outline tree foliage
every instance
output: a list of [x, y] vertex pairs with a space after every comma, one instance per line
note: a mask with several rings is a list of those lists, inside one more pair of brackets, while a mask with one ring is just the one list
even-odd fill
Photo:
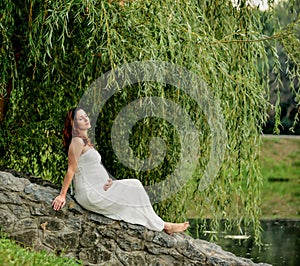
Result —
[[[37, 0], [15, 1], [3, 0], [0, 5], [1, 49], [1, 68], [0, 93], [6, 100], [6, 112], [1, 124], [1, 165], [30, 173], [60, 183], [66, 169], [66, 157], [61, 146], [61, 131], [66, 110], [76, 105], [90, 84], [104, 73], [125, 63], [149, 60], [167, 61], [186, 68], [200, 76], [208, 85], [215, 97], [220, 101], [226, 123], [227, 143], [224, 162], [217, 177], [208, 189], [200, 192], [197, 188], [211, 151], [209, 147], [211, 133], [206, 119], [200, 107], [187, 95], [177, 88], [149, 82], [128, 87], [113, 96], [101, 112], [97, 121], [96, 144], [109, 171], [118, 178], [138, 178], [146, 185], [162, 180], [172, 172], [178, 160], [180, 145], [177, 132], [168, 122], [155, 118], [148, 118], [136, 124], [131, 135], [131, 146], [137, 156], [144, 157], [148, 155], [148, 142], [151, 137], [158, 136], [166, 140], [168, 149], [164, 162], [153, 171], [137, 172], [122, 166], [111, 147], [110, 132], [114, 119], [123, 106], [140, 97], [153, 96], [169, 99], [180, 104], [192, 118], [199, 132], [201, 158], [193, 179], [178, 193], [169, 199], [154, 206], [156, 210], [163, 218], [175, 221], [185, 219], [187, 202], [196, 199], [200, 218], [212, 218], [217, 229], [219, 219], [228, 221], [227, 226], [242, 229], [243, 224], [254, 224], [256, 241], [259, 235], [260, 195], [261, 178], [258, 166], [261, 130], [266, 120], [268, 108], [268, 74], [270, 68], [279, 69], [276, 46], [279, 42], [287, 53], [288, 59], [294, 62], [292, 74], [299, 77], [299, 42], [295, 33], [299, 28], [299, 17], [283, 28], [275, 25], [270, 35], [265, 35], [264, 23], [275, 18], [272, 10], [263, 12], [249, 6], [242, 0], [235, 6], [229, 1], [138, 1], [113, 1], [71, 0], [43, 1]], [[270, 52], [273, 56], [271, 62], [267, 59]]]
[[[280, 1], [274, 8], [274, 17], [264, 22], [264, 33], [271, 36], [280, 24], [281, 30], [280, 34], [285, 38], [279, 38], [275, 45], [274, 49], [268, 51], [268, 55], [270, 70], [269, 86], [270, 94], [270, 103], [277, 106], [277, 108], [270, 108], [268, 115], [269, 115], [267, 123], [263, 131], [267, 133], [294, 134], [299, 134], [300, 130], [298, 115], [299, 89], [300, 84], [299, 75], [299, 42], [300, 38], [299, 21], [300, 1]], [[278, 58], [277, 62], [273, 60]]]

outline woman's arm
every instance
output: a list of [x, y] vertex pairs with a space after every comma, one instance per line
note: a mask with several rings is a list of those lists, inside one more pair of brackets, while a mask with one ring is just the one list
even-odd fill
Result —
[[53, 209], [57, 211], [59, 210], [65, 205], [66, 201], [66, 197], [68, 189], [71, 183], [75, 173], [77, 165], [77, 162], [81, 154], [84, 147], [84, 143], [82, 139], [77, 137], [73, 138], [69, 148], [68, 155], [68, 167], [63, 183], [60, 194], [53, 200], [52, 205]]

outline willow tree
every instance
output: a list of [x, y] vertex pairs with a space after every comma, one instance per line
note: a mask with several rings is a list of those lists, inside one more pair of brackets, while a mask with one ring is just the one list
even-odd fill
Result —
[[190, 201], [197, 201], [199, 219], [211, 218], [213, 229], [218, 229], [218, 221], [224, 218], [228, 227], [243, 230], [243, 225], [253, 224], [256, 241], [259, 235], [260, 197], [261, 178], [258, 165], [261, 131], [267, 115], [268, 105], [268, 75], [270, 68], [267, 54], [271, 52], [275, 59], [271, 67], [278, 68], [276, 56], [276, 44], [281, 43], [295, 64], [295, 72], [299, 61], [298, 41], [295, 36], [295, 30], [299, 29], [299, 20], [294, 21], [284, 28], [276, 28], [271, 36], [264, 36], [264, 23], [273, 19], [272, 10], [262, 12], [241, 0], [234, 6], [231, 1], [138, 1], [93, 1], [70, 0], [44, 1], [38, 0], [12, 1], [4, 0], [1, 4], [1, 99], [6, 99], [6, 109], [1, 126], [1, 166], [27, 172], [60, 183], [66, 167], [66, 158], [61, 147], [61, 131], [66, 110], [78, 104], [81, 98], [92, 83], [109, 70], [137, 61], [165, 61], [194, 73], [206, 84], [210, 94], [218, 101], [225, 122], [226, 142], [221, 165], [217, 174], [206, 189], [198, 189], [212, 150], [210, 145], [212, 138], [211, 126], [203, 109], [190, 95], [175, 85], [143, 81], [120, 89], [108, 100], [101, 110], [96, 125], [95, 142], [110, 173], [117, 178], [138, 178], [146, 185], [152, 185], [165, 179], [174, 171], [180, 157], [181, 146], [179, 133], [170, 122], [154, 116], [146, 116], [135, 124], [129, 135], [129, 144], [134, 155], [139, 158], [150, 156], [149, 143], [154, 136], [165, 141], [165, 158], [156, 168], [139, 171], [123, 165], [115, 154], [111, 141], [111, 131], [116, 117], [123, 107], [138, 99], [155, 96], [176, 103], [190, 116], [198, 133], [199, 155], [196, 169], [189, 181], [176, 193], [169, 198], [155, 204], [156, 211], [164, 218], [175, 221], [186, 218], [186, 207]]

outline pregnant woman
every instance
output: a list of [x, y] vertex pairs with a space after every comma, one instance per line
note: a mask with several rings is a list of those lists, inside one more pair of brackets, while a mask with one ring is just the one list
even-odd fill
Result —
[[177, 223], [164, 222], [153, 210], [149, 197], [140, 181], [135, 179], [112, 180], [101, 163], [101, 156], [94, 148], [88, 137], [88, 130], [91, 126], [88, 116], [83, 109], [73, 108], [67, 114], [63, 134], [63, 143], [68, 153], [68, 168], [64, 180], [60, 194], [53, 200], [52, 205], [53, 209], [57, 211], [61, 209], [66, 203], [66, 197], [67, 191], [74, 177], [75, 197], [78, 203], [83, 207], [88, 210], [105, 215], [105, 216], [115, 220], [122, 220], [129, 223], [142, 225], [151, 230], [158, 231], [164, 231], [169, 234], [185, 231], [189, 226], [189, 222]]

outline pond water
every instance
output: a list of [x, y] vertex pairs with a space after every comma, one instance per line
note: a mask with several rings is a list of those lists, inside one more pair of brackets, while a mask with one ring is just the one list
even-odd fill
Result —
[[[252, 259], [253, 261], [258, 263], [261, 262], [268, 263], [275, 266], [300, 266], [300, 220], [262, 220], [261, 225], [263, 229], [262, 238], [263, 245], [260, 249], [254, 244], [254, 240], [251, 236], [247, 239], [235, 239], [225, 235], [219, 235], [219, 238], [216, 243], [222, 247], [222, 249], [233, 253], [238, 256]], [[194, 238], [198, 238], [206, 240], [210, 239], [210, 233], [203, 234], [198, 231], [200, 221], [194, 219], [190, 221], [191, 226], [189, 230]]]

